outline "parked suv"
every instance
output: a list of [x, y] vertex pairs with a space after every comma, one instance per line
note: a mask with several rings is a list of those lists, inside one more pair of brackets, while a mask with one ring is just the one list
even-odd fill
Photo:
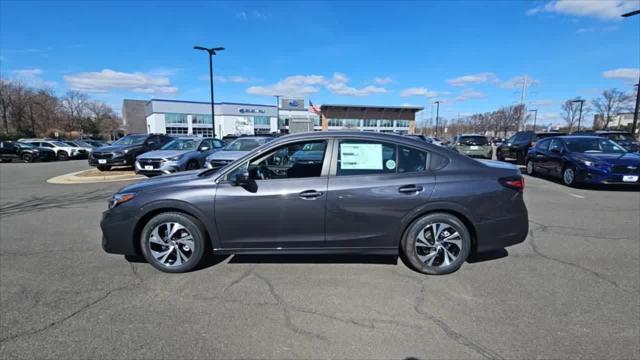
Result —
[[488, 159], [492, 159], [493, 149], [485, 136], [479, 135], [474, 135], [464, 134], [455, 136], [449, 146], [454, 150], [462, 154], [472, 157], [476, 157]]
[[10, 162], [13, 160], [21, 160], [25, 162], [32, 162], [40, 158], [40, 151], [33, 145], [10, 141], [0, 141], [0, 160], [3, 162]]
[[225, 143], [218, 139], [194, 137], [179, 137], [170, 142], [159, 150], [151, 151], [143, 154], [137, 157], [134, 167], [136, 173], [140, 173], [149, 176], [167, 174], [187, 170], [194, 170], [203, 167], [206, 157], [211, 154], [223, 148]]
[[566, 135], [565, 133], [555, 132], [544, 132], [522, 131], [516, 133], [511, 137], [500, 145], [496, 150], [496, 158], [500, 161], [505, 161], [508, 157], [516, 160], [518, 164], [524, 164], [526, 156], [530, 148], [539, 140], [543, 138]]
[[39, 147], [47, 148], [53, 150], [55, 153], [57, 160], [64, 161], [68, 160], [70, 158], [74, 158], [78, 156], [78, 148], [72, 147], [65, 143], [57, 140], [48, 140], [32, 139], [28, 139], [23, 141], [24, 142]]
[[106, 171], [110, 170], [112, 166], [133, 166], [135, 161], [136, 157], [146, 152], [159, 149], [174, 139], [168, 135], [160, 134], [130, 134], [114, 142], [109, 146], [97, 148], [90, 154], [88, 161], [90, 166], [95, 166], [101, 171]]

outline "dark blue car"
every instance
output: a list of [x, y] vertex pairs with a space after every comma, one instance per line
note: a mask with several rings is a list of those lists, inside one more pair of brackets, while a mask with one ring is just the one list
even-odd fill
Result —
[[527, 174], [532, 175], [539, 173], [561, 178], [564, 184], [568, 186], [573, 186], [579, 183], [596, 184], [620, 184], [639, 185], [640, 171], [640, 155], [626, 151], [623, 147], [605, 138], [594, 136], [560, 136], [541, 140], [529, 150], [525, 161]]

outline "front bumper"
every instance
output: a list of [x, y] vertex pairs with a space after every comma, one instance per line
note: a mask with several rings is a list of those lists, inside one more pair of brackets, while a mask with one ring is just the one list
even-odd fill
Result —
[[102, 239], [102, 249], [108, 253], [128, 255], [138, 255], [138, 251], [139, 247], [136, 246], [136, 242], [133, 238], [136, 223], [138, 222], [138, 218], [132, 217], [130, 213], [112, 209], [103, 212], [100, 226], [103, 234]]
[[154, 176], [179, 172], [182, 168], [178, 162], [172, 161], [166, 161], [163, 159], [139, 159], [134, 162], [134, 169], [137, 174], [142, 174], [146, 176]]
[[[597, 185], [600, 184], [610, 185], [614, 184], [619, 185], [640, 185], [640, 172], [619, 173], [611, 172], [607, 169], [593, 168], [578, 168], [576, 175], [577, 175], [576, 180], [581, 183]], [[637, 178], [634, 182], [628, 180], [633, 177]]]
[[93, 156], [89, 156], [88, 160], [89, 166], [127, 166], [131, 165], [124, 156], [114, 156], [110, 158], [97, 158]]

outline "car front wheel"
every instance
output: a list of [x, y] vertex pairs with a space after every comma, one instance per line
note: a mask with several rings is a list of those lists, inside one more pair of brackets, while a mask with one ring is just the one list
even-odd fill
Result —
[[111, 168], [111, 166], [105, 165], [98, 165], [97, 168], [99, 171], [109, 171]]
[[192, 217], [182, 213], [172, 212], [166, 212], [155, 216], [143, 228], [140, 239], [143, 256], [154, 267], [164, 272], [177, 273], [186, 272], [194, 269], [205, 257], [210, 250], [210, 245], [206, 237], [203, 227], [199, 221]]
[[57, 155], [57, 159], [60, 161], [65, 161], [69, 159], [69, 158], [68, 154], [64, 151], [59, 151]]
[[436, 275], [452, 273], [460, 268], [469, 255], [471, 246], [470, 233], [464, 224], [455, 216], [445, 213], [432, 213], [424, 216], [413, 222], [406, 231], [402, 240], [402, 251], [405, 258], [414, 269], [422, 273]]
[[200, 168], [198, 161], [194, 160], [192, 160], [188, 162], [186, 166], [186, 170], [195, 170]]
[[576, 177], [575, 169], [571, 167], [567, 167], [563, 169], [562, 176], [563, 183], [568, 186], [575, 186], [576, 182], [575, 175]]

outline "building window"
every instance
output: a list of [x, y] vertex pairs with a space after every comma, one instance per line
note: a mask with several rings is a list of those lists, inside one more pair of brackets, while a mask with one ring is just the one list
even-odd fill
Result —
[[270, 117], [266, 116], [258, 116], [254, 117], [254, 125], [259, 125], [270, 126], [271, 121]]
[[187, 114], [175, 113], [166, 113], [165, 116], [165, 121], [166, 123], [177, 124], [186, 124], [187, 122]]
[[213, 129], [209, 128], [193, 128], [193, 135], [196, 136], [209, 137], [213, 137]]
[[360, 120], [358, 119], [329, 119], [329, 126], [341, 127], [348, 128], [356, 128], [360, 127]]
[[368, 120], [363, 120], [363, 127], [377, 127], [377, 120], [367, 119]]
[[395, 126], [398, 127], [405, 127], [405, 128], [410, 126], [410, 121], [408, 120], [395, 120]]
[[192, 123], [195, 124], [212, 124], [212, 119], [210, 114], [206, 115], [207, 114], [195, 114], [191, 116], [193, 120]]
[[314, 125], [315, 126], [322, 126], [321, 121], [321, 120], [318, 116], [316, 119], [315, 117], [313, 121]]
[[381, 127], [393, 127], [393, 121], [391, 120], [380, 120], [379, 125]]
[[186, 127], [167, 127], [166, 130], [166, 134], [169, 135], [187, 135], [188, 133], [188, 128]]

